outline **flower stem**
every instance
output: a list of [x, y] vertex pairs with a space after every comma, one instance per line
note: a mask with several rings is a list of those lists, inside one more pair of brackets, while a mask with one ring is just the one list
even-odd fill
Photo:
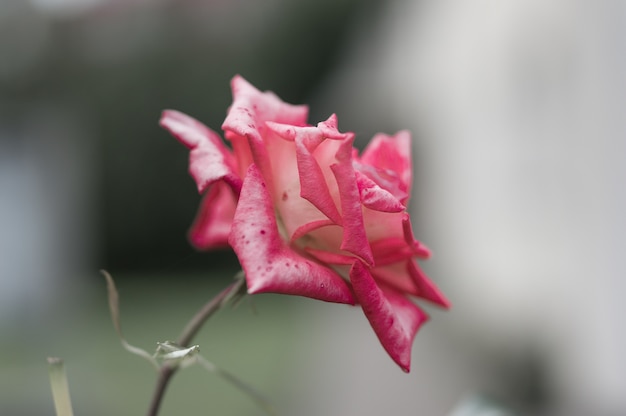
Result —
[[[177, 344], [183, 347], [188, 347], [194, 337], [198, 332], [209, 317], [210, 317], [231, 299], [236, 294], [241, 290], [245, 283], [241, 273], [236, 276], [235, 281], [228, 286], [212, 299], [208, 302], [196, 313], [185, 327], [177, 341]], [[158, 414], [163, 397], [170, 380], [175, 373], [178, 367], [172, 367], [166, 364], [161, 367], [153, 395], [150, 404], [147, 416], [155, 416]]]
[[73, 416], [73, 414], [66, 373], [63, 361], [62, 359], [54, 357], [48, 358], [49, 370], [49, 374], [56, 415], [59, 416]]

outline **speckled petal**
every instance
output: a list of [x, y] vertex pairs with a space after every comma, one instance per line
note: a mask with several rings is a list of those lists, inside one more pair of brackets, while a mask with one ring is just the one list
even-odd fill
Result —
[[431, 257], [432, 254], [430, 250], [426, 245], [419, 241], [415, 239], [410, 218], [407, 212], [403, 213], [402, 222], [404, 238], [407, 244], [411, 249], [416, 257], [423, 259], [427, 259]]
[[330, 166], [336, 179], [341, 202], [344, 235], [340, 249], [348, 251], [358, 256], [370, 266], [374, 265], [374, 259], [365, 230], [363, 215], [363, 210], [356, 181], [356, 176], [352, 164], [352, 140], [342, 141], [336, 155], [337, 163]]
[[417, 296], [430, 301], [437, 305], [447, 309], [451, 308], [451, 303], [432, 281], [431, 281], [421, 269], [417, 263], [418, 262], [412, 260], [408, 262], [407, 267], [408, 271], [418, 290]]
[[189, 232], [189, 238], [192, 244], [198, 249], [203, 250], [228, 246], [228, 238], [236, 207], [236, 197], [232, 189], [224, 181], [219, 181], [210, 187], [203, 199], [195, 220]]
[[[240, 76], [235, 76], [231, 81], [231, 87], [233, 95], [233, 101], [222, 127], [225, 132], [226, 138], [237, 143], [238, 147], [245, 148], [245, 152], [240, 152], [245, 159], [240, 161], [240, 173], [245, 172], [252, 161], [258, 166], [266, 180], [272, 177], [271, 166], [268, 153], [263, 139], [266, 134], [266, 122], [271, 121], [299, 126], [305, 125], [308, 114], [308, 107], [303, 105], [293, 105], [283, 102], [273, 93], [268, 91], [262, 92], [257, 89]], [[245, 140], [250, 148], [244, 145], [240, 140]], [[269, 183], [270, 189], [273, 184]]]
[[408, 267], [407, 263], [411, 261], [411, 259], [405, 260], [390, 264], [377, 267], [371, 270], [371, 274], [379, 285], [390, 287], [406, 295], [417, 296], [419, 295], [419, 291], [414, 281], [407, 268]]
[[354, 304], [354, 299], [349, 285], [334, 271], [302, 256], [284, 243], [278, 231], [273, 207], [260, 171], [253, 163], [247, 172], [228, 241], [235, 251], [245, 272], [249, 293], [257, 293], [270, 292], [303, 296], [331, 302]]
[[189, 116], [174, 110], [164, 110], [159, 124], [166, 129], [178, 140], [190, 150], [189, 172], [196, 182], [199, 192], [203, 193], [210, 185], [219, 180], [223, 180], [230, 185], [238, 195], [242, 182], [237, 172], [236, 162], [233, 156], [217, 134], [200, 122]]
[[424, 312], [403, 295], [391, 289], [382, 289], [376, 283], [367, 268], [361, 262], [356, 261], [350, 271], [350, 278], [357, 301], [361, 306], [365, 314], [381, 343], [390, 356], [404, 371], [409, 372], [410, 367], [412, 342], [419, 328], [428, 318]]
[[[294, 142], [300, 186], [300, 197], [308, 201], [329, 219], [340, 226], [342, 222], [341, 215], [331, 194], [337, 187], [329, 167], [334, 161], [334, 154], [338, 144], [330, 143], [318, 152], [315, 152], [325, 140], [350, 140], [351, 134], [341, 133], [337, 130], [337, 123], [336, 116], [332, 115], [327, 121], [320, 123], [316, 126], [296, 127], [289, 125], [277, 123], [267, 123], [268, 128], [285, 140]], [[279, 208], [286, 218], [285, 210], [293, 208], [288, 206], [282, 207], [279, 200]], [[300, 211], [297, 216], [291, 211], [291, 217], [300, 217]], [[296, 227], [289, 227], [291, 232]]]
[[[406, 192], [407, 198], [411, 188], [412, 170], [410, 143], [411, 139], [409, 131], [401, 131], [392, 136], [380, 133], [373, 138], [364, 151], [360, 159], [360, 163], [377, 168], [381, 172], [385, 172], [394, 173], [390, 176], [397, 177], [399, 181], [398, 185], [401, 191]], [[390, 188], [379, 182], [376, 178], [372, 177], [372, 179], [385, 189], [392, 191]], [[403, 204], [405, 201], [399, 198]]]
[[390, 192], [382, 188], [360, 171], [355, 171], [357, 183], [362, 202], [364, 206], [372, 210], [395, 213], [396, 212], [400, 212], [406, 209], [404, 204]]

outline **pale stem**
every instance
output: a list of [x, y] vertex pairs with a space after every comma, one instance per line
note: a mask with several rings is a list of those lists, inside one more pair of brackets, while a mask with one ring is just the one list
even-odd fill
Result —
[[49, 370], [49, 374], [53, 398], [56, 414], [58, 416], [73, 416], [73, 414], [66, 373], [63, 361], [62, 359], [53, 357], [48, 357]]
[[[183, 330], [176, 343], [182, 347], [188, 347], [194, 337], [198, 332], [209, 317], [217, 311], [229, 300], [231, 295], [237, 293], [245, 283], [245, 279], [238, 275], [234, 282], [232, 283], [207, 303], [196, 313]], [[172, 376], [176, 373], [177, 367], [172, 367], [166, 364], [161, 367], [148, 412], [146, 416], [157, 416], [167, 386]]]

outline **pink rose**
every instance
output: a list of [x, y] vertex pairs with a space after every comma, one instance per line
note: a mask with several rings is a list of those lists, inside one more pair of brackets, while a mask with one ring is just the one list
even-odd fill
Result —
[[159, 123], [190, 149], [189, 170], [204, 198], [190, 234], [191, 241], [199, 250], [229, 245], [235, 250], [246, 276], [249, 293], [270, 292], [304, 296], [326, 301], [360, 305], [384, 348], [403, 370], [409, 372], [411, 346], [417, 330], [427, 319], [427, 315], [411, 301], [411, 297], [420, 297], [448, 309], [450, 303], [421, 270], [415, 260], [429, 258], [430, 251], [414, 238], [406, 206], [411, 186], [412, 173], [409, 132], [402, 131], [393, 136], [378, 133], [360, 157], [353, 147], [354, 134], [338, 132], [336, 115], [314, 126], [307, 124], [308, 107], [286, 104], [271, 92], [261, 92], [239, 76], [232, 79], [233, 101], [222, 128], [233, 149], [226, 147], [218, 135], [196, 120], [182, 113], [170, 110], [165, 110]]

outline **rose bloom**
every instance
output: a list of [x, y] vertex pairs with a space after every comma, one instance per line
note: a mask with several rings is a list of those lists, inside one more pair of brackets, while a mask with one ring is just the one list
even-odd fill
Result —
[[418, 266], [417, 260], [430, 257], [429, 250], [414, 238], [406, 206], [411, 188], [412, 172], [409, 132], [402, 131], [392, 136], [377, 134], [361, 155], [353, 148], [354, 134], [338, 132], [335, 114], [314, 126], [307, 124], [307, 106], [286, 104], [271, 92], [261, 92], [238, 75], [232, 79], [233, 102], [221, 127], [233, 150], [225, 146], [219, 135], [195, 119], [174, 110], [165, 110], [159, 123], [190, 150], [189, 171], [204, 197], [189, 236], [194, 246], [202, 250], [229, 245], [234, 249], [245, 273], [249, 293], [270, 292], [304, 296], [325, 301], [360, 305], [385, 350], [404, 371], [409, 372], [412, 342], [418, 329], [429, 318], [410, 298], [419, 297], [448, 309], [450, 303]]

